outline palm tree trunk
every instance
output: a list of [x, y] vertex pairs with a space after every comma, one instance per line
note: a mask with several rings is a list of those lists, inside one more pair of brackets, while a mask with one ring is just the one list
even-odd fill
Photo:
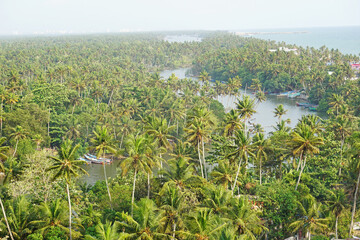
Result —
[[352, 229], [353, 231], [354, 218], [356, 209], [356, 205], [358, 190], [359, 185], [360, 181], [360, 172], [359, 172], [357, 181], [356, 188], [354, 196], [353, 207], [352, 211], [351, 222], [349, 232], [349, 237], [351, 237]]
[[200, 146], [199, 148], [200, 142], [199, 140], [198, 143], [198, 154], [201, 171], [201, 174], [204, 179], [203, 168], [201, 159], [200, 150]]
[[297, 190], [301, 177], [303, 171], [305, 167], [306, 161], [306, 157], [304, 157], [304, 162], [302, 166], [301, 167], [301, 168], [298, 180], [296, 185], [295, 190]]
[[72, 114], [70, 115], [73, 115], [75, 108], [76, 104], [74, 104], [72, 110]]
[[48, 137], [49, 135], [50, 121], [50, 107], [49, 110], [49, 119], [47, 123]]
[[176, 223], [173, 224], [173, 229], [172, 240], [175, 240], [175, 235], [176, 227]]
[[308, 240], [311, 240], [311, 232], [309, 230], [307, 233]]
[[17, 150], [19, 140], [17, 138], [15, 149], [13, 155], [14, 158]]
[[240, 172], [241, 165], [242, 161], [242, 158], [240, 158], [240, 159], [237, 172], [235, 179], [234, 184], [232, 188], [232, 195], [235, 188], [238, 176]]
[[6, 224], [7, 228], [8, 228], [9, 234], [11, 239], [14, 240], [9, 224], [7, 218], [3, 204], [2, 200], [0, 197], [0, 202], [2, 210]]
[[179, 121], [177, 119], [177, 135], [179, 135]]
[[70, 240], [72, 240], [72, 219], [71, 215], [72, 217], [71, 203], [69, 189], [69, 185], [68, 183], [66, 184], [67, 188], [68, 201], [69, 209], [69, 232]]
[[[299, 162], [297, 167], [297, 171], [299, 171], [300, 166], [302, 162], [302, 157], [303, 153], [301, 151]], [[296, 163], [296, 159], [294, 158], [295, 163]]]
[[260, 173], [259, 171], [260, 179], [260, 185], [262, 185], [262, 159], [260, 156]]
[[335, 229], [335, 238], [338, 239], [338, 216], [336, 216]]
[[121, 138], [120, 145], [120, 150], [122, 147], [124, 135], [124, 133], [123, 133]]
[[147, 198], [150, 199], [150, 173], [148, 173], [147, 176], [147, 189], [148, 187], [147, 191], [148, 189], [147, 194]]
[[109, 107], [113, 94], [114, 90], [112, 90], [111, 93], [110, 97], [109, 98], [108, 105]]
[[339, 172], [339, 176], [341, 176], [342, 169], [341, 165], [342, 167], [343, 157], [343, 149], [344, 141], [342, 138], [341, 142], [341, 146], [340, 159], [340, 165]]
[[0, 123], [0, 136], [2, 136], [3, 122], [2, 113], [3, 115], [3, 101], [1, 101], [1, 107], [0, 111], [1, 109]]
[[105, 165], [105, 161], [103, 159], [102, 166], [103, 164], [104, 176], [105, 180], [108, 194], [110, 203], [110, 207], [112, 210], [112, 201], [110, 191], [109, 189], [107, 177]]
[[135, 188], [136, 180], [136, 176], [137, 172], [135, 169], [134, 173], [133, 188], [132, 193], [131, 212], [131, 216], [133, 216], [133, 212], [134, 200]]
[[204, 170], [203, 168], [204, 172], [205, 178], [207, 181], [207, 176], [206, 165], [205, 156], [204, 141], [200, 141], [202, 142], [202, 152], [203, 158]]

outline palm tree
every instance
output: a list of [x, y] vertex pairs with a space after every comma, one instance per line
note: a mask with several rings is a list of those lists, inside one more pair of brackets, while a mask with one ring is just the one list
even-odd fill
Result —
[[208, 208], [212, 209], [215, 214], [220, 214], [222, 215], [226, 213], [228, 209], [230, 202], [231, 197], [231, 192], [221, 186], [211, 186], [205, 190], [206, 196], [205, 200], [203, 202], [204, 206]]
[[269, 139], [265, 139], [264, 134], [260, 133], [259, 133], [257, 134], [256, 134], [253, 140], [256, 151], [256, 158], [259, 162], [259, 170], [260, 186], [262, 183], [262, 164], [263, 160], [266, 161], [267, 161], [268, 157], [267, 153], [271, 150], [271, 140]]
[[[212, 127], [216, 126], [215, 125], [215, 118], [211, 111], [204, 107], [197, 107], [191, 110], [193, 111], [189, 115], [189, 122], [184, 130], [187, 134], [186, 139], [190, 143], [195, 147], [197, 147], [200, 166], [200, 169], [203, 177], [207, 179], [207, 175], [205, 157], [205, 142], [208, 142]], [[202, 148], [202, 161], [201, 160], [201, 156], [200, 145]], [[203, 160], [203, 166], [202, 164]]]
[[30, 212], [33, 212], [33, 209], [30, 209], [30, 205], [29, 201], [24, 197], [26, 196], [22, 196], [7, 202], [7, 208], [8, 212], [9, 224], [10, 225], [12, 230], [12, 234], [14, 238], [19, 240], [26, 239], [26, 238], [31, 232], [32, 224], [31, 219], [34, 215]]
[[224, 122], [225, 125], [224, 130], [224, 136], [228, 136], [226, 137], [232, 136], [235, 130], [243, 129], [242, 128], [242, 124], [241, 124], [239, 115], [240, 115], [236, 110], [232, 109], [231, 109], [229, 113], [226, 114]]
[[343, 153], [344, 145], [346, 138], [350, 135], [352, 131], [354, 126], [354, 122], [345, 115], [341, 114], [342, 115], [337, 115], [334, 121], [332, 121], [333, 125], [333, 131], [337, 133], [336, 136], [336, 138], [340, 139], [341, 144], [340, 147], [340, 163], [341, 165], [339, 169], [339, 176], [341, 175], [341, 171], [343, 163]]
[[301, 178], [301, 175], [305, 167], [306, 163], [306, 159], [307, 155], [311, 155], [319, 153], [319, 146], [324, 144], [323, 139], [316, 134], [312, 128], [308, 125], [304, 124], [300, 124], [291, 134], [292, 138], [290, 144], [292, 148], [292, 152], [294, 156], [299, 155], [300, 157], [299, 161], [300, 171], [298, 180], [295, 189], [296, 191]]
[[339, 109], [339, 108], [345, 104], [345, 102], [343, 98], [343, 96], [333, 93], [330, 99], [328, 100], [331, 102], [327, 103], [334, 109], [336, 109], [336, 115], [338, 115]]
[[71, 202], [69, 189], [69, 185], [70, 185], [73, 177], [78, 177], [80, 173], [88, 174], [83, 168], [79, 167], [85, 163], [85, 162], [81, 160], [76, 160], [77, 149], [81, 146], [78, 144], [73, 147], [73, 142], [70, 140], [65, 140], [61, 146], [58, 153], [58, 157], [52, 156], [48, 157], [54, 161], [52, 166], [47, 170], [53, 170], [54, 172], [53, 180], [61, 178], [66, 181], [66, 189], [68, 198], [69, 212], [69, 230], [70, 240], [72, 239], [71, 226], [72, 221], [71, 218], [72, 213], [71, 208]]
[[148, 159], [146, 155], [147, 150], [149, 146], [147, 140], [145, 136], [141, 135], [133, 136], [135, 135], [130, 135], [126, 143], [126, 149], [128, 157], [121, 162], [122, 175], [126, 175], [131, 168], [134, 172], [133, 180], [132, 201], [131, 214], [133, 217], [134, 201], [135, 194], [136, 178], [138, 173], [142, 171], [147, 172], [151, 171], [151, 169], [148, 165]]
[[198, 78], [202, 83], [206, 83], [206, 82], [210, 81], [211, 77], [204, 69], [201, 73], [200, 71], [200, 74]]
[[42, 202], [38, 209], [41, 219], [42, 220], [33, 221], [32, 224], [37, 225], [39, 225], [39, 232], [44, 235], [48, 230], [54, 227], [57, 227], [65, 231], [68, 231], [68, 228], [66, 227], [67, 221], [66, 206], [66, 202], [60, 199], [57, 199], [52, 202]]
[[178, 142], [178, 143], [175, 149], [174, 148], [174, 153], [170, 154], [173, 158], [171, 158], [168, 162], [168, 168], [162, 170], [160, 173], [163, 177], [164, 181], [166, 182], [165, 185], [174, 183], [179, 189], [183, 189], [188, 179], [190, 179], [193, 175], [194, 170], [193, 169], [193, 164], [189, 164], [188, 162], [190, 158], [187, 152], [188, 151], [186, 146], [187, 145], [181, 142]]
[[355, 163], [354, 169], [357, 173], [358, 177], [357, 176], [356, 186], [353, 199], [353, 203], [351, 219], [350, 227], [349, 232], [349, 237], [351, 237], [351, 234], [353, 230], [354, 219], [355, 215], [357, 202], [357, 198], [360, 181], [360, 163], [359, 159], [360, 153], [360, 143], [356, 141], [356, 142], [353, 143], [350, 150], [352, 155], [354, 159], [354, 165]]
[[[6, 138], [5, 137], [1, 137], [0, 140], [0, 159], [5, 160], [8, 158], [7, 155], [4, 154], [4, 152], [7, 152], [9, 148], [8, 146], [2, 146], [6, 140]], [[1, 196], [0, 198], [0, 203], [2, 211], [6, 225], [7, 228], [10, 236], [11, 240], [14, 240], [14, 238], [12, 234], [11, 228], [10, 228], [6, 213], [4, 207]], [[5, 171], [5, 169], [1, 161], [0, 162], [0, 170], [3, 174]], [[4, 185], [4, 182], [3, 183]]]
[[246, 133], [246, 123], [254, 113], [256, 113], [255, 109], [254, 111], [255, 105], [255, 100], [250, 98], [248, 95], [243, 95], [242, 99], [238, 99], [237, 106], [237, 111], [239, 112], [240, 116], [240, 117], [244, 119], [244, 130]]
[[121, 239], [119, 231], [120, 231], [120, 223], [117, 221], [113, 222], [113, 223], [107, 220], [105, 224], [104, 224], [100, 222], [98, 224], [95, 228], [96, 233], [99, 238], [97, 238], [91, 237], [93, 236], [87, 235], [85, 236], [85, 240], [97, 240], [100, 238], [102, 240], [114, 240]]
[[186, 234], [189, 235], [194, 239], [198, 240], [211, 239], [215, 239], [216, 233], [226, 226], [226, 223], [225, 223], [221, 221], [219, 223], [212, 212], [212, 209], [205, 208], [201, 208], [196, 211], [191, 215], [186, 223], [188, 228], [191, 232]]
[[334, 214], [336, 219], [335, 226], [335, 238], [338, 239], [338, 219], [341, 214], [342, 214], [346, 207], [347, 203], [346, 195], [343, 189], [335, 191], [330, 191], [331, 195], [331, 200], [327, 202], [330, 211]]
[[[115, 153], [117, 151], [116, 150], [113, 144], [113, 138], [111, 134], [109, 134], [107, 128], [104, 126], [97, 126], [95, 131], [93, 131], [94, 135], [94, 137], [90, 140], [93, 146], [89, 149], [94, 149], [96, 153], [97, 158], [101, 157], [104, 158], [107, 152]], [[105, 181], [109, 198], [111, 209], [112, 207], [112, 203], [111, 196], [108, 184], [107, 176], [106, 173], [105, 162], [103, 162], [103, 166]]]
[[276, 107], [274, 113], [276, 118], [277, 116], [279, 120], [280, 123], [282, 116], [286, 114], [288, 110], [285, 110], [283, 104], [281, 104]]
[[[176, 126], [168, 126], [166, 119], [160, 119], [155, 117], [153, 118], [149, 117], [147, 120], [147, 124], [145, 125], [146, 133], [153, 137], [156, 141], [158, 145], [159, 148], [169, 149], [173, 149], [169, 141], [169, 139], [170, 139], [174, 138], [169, 134], [175, 127]], [[161, 153], [160, 151], [160, 156], [159, 154], [160, 159], [162, 158]], [[161, 162], [161, 169], [162, 167], [162, 160]]]
[[40, 151], [40, 146], [43, 141], [44, 141], [42, 136], [40, 134], [36, 134], [33, 138], [32, 140], [35, 142], [36, 146], [36, 150], [39, 151]]
[[213, 182], [217, 183], [215, 184], [220, 184], [222, 185], [224, 189], [228, 190], [230, 185], [230, 188], [233, 181], [232, 179], [234, 170], [231, 166], [227, 160], [223, 160], [218, 162], [218, 166], [214, 168], [212, 172], [211, 171], [212, 181]]
[[234, 191], [236, 186], [237, 180], [240, 172], [241, 164], [243, 163], [243, 159], [245, 161], [245, 165], [247, 165], [248, 161], [248, 156], [254, 156], [254, 149], [252, 144], [251, 143], [251, 139], [249, 136], [249, 134], [245, 134], [245, 132], [240, 130], [239, 130], [237, 131], [236, 131], [233, 139], [234, 141], [233, 145], [231, 146], [232, 152], [227, 156], [230, 157], [234, 157], [238, 159], [239, 159], [239, 164], [237, 170], [236, 176], [232, 187], [232, 191]]
[[263, 224], [259, 217], [257, 216], [257, 212], [253, 209], [249, 202], [249, 200], [244, 197], [240, 197], [238, 198], [233, 198], [230, 204], [230, 207], [227, 212], [227, 218], [231, 221], [233, 228], [233, 232], [241, 239], [250, 239], [254, 240], [259, 239], [255, 236], [259, 236], [263, 231], [268, 231], [268, 229], [261, 224]]
[[30, 134], [24, 129], [20, 126], [19, 125], [14, 128], [12, 128], [13, 133], [10, 134], [10, 138], [14, 139], [16, 142], [15, 149], [13, 154], [13, 158], [15, 156], [17, 149], [19, 140], [24, 139]]
[[162, 224], [163, 232], [171, 232], [172, 236], [172, 240], [175, 240], [176, 230], [183, 227], [183, 220], [181, 216], [184, 208], [183, 204], [183, 200], [184, 196], [183, 195], [178, 188], [169, 185], [165, 185], [159, 193], [161, 197], [162, 203], [160, 209], [164, 211], [162, 214], [162, 219], [160, 220]]
[[[3, 146], [3, 145], [6, 141], [6, 137], [0, 137], [0, 159], [1, 160], [5, 160], [9, 157], [4, 153], [7, 152], [9, 150], [9, 146]], [[3, 168], [2, 163], [1, 161], [0, 162], [1, 163], [0, 166], [2, 166], [0, 170]]]
[[[200, 147], [206, 140], [207, 142], [210, 132], [208, 125], [199, 119], [193, 119], [189, 124], [187, 128], [184, 128], [184, 130], [187, 134], [186, 138], [188, 142], [192, 144], [195, 147], [197, 147], [199, 162], [201, 172], [201, 176], [204, 178], [205, 176], [204, 171], [205, 173], [205, 169], [203, 169], [203, 163], [202, 163]], [[205, 164], [204, 162], [204, 166], [205, 168]]]
[[162, 214], [157, 209], [155, 204], [152, 200], [144, 198], [146, 199], [141, 199], [138, 203], [134, 205], [134, 212], [133, 217], [128, 215], [123, 212], [121, 216], [122, 220], [120, 224], [125, 230], [126, 233], [123, 233], [124, 239], [150, 239], [148, 240], [157, 239], [169, 239], [168, 235], [158, 232], [159, 226], [161, 220]]
[[307, 195], [302, 202], [298, 202], [298, 209], [300, 218], [289, 225], [289, 228], [294, 230], [292, 231], [295, 232], [299, 230], [301, 230], [305, 231], [309, 240], [311, 239], [311, 233], [320, 230], [326, 229], [327, 227], [326, 223], [328, 222], [328, 219], [322, 218], [320, 217], [321, 209], [322, 206], [321, 203], [317, 203], [314, 197], [310, 195]]

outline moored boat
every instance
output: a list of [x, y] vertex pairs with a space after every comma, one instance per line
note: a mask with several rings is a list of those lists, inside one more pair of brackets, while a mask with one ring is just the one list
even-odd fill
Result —
[[92, 163], [97, 164], [103, 164], [108, 162], [95, 158], [97, 157], [91, 157], [95, 155], [87, 154], [86, 154], [84, 155], [85, 159], [86, 159]]

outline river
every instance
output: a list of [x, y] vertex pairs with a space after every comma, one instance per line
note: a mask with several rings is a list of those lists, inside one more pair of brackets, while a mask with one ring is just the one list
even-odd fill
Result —
[[[311, 114], [317, 114], [306, 109], [296, 106], [296, 100], [284, 97], [280, 98], [275, 96], [271, 96], [267, 95], [267, 100], [257, 105], [256, 112], [251, 121], [257, 124], [261, 124], [267, 134], [268, 133], [274, 130], [273, 128], [278, 120], [274, 115], [274, 110], [279, 104], [283, 104], [287, 112], [283, 117], [283, 119], [289, 118], [291, 122], [290, 121], [289, 127], [294, 127], [302, 115]], [[89, 174], [89, 176], [84, 176], [80, 179], [88, 184], [93, 184], [99, 180], [104, 180], [104, 174], [102, 165], [94, 164], [84, 166], [84, 168]], [[173, 73], [180, 78], [185, 78], [188, 68], [180, 68], [182, 69], [168, 70], [164, 71], [160, 73], [160, 76], [165, 79], [169, 77]], [[236, 105], [235, 102], [237, 100], [232, 97], [226, 96], [222, 96], [217, 99], [222, 103], [227, 110], [234, 108]], [[117, 173], [117, 168], [119, 164], [119, 161], [114, 161], [114, 163], [105, 166], [106, 170], [107, 177], [115, 177]], [[245, 92], [244, 90], [240, 90], [242, 94], [246, 94], [253, 98], [254, 96]], [[195, 80], [196, 80], [196, 77], [187, 77]]]

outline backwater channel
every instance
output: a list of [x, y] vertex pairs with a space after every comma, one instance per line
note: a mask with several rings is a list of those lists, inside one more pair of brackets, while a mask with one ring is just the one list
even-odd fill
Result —
[[[297, 99], [290, 99], [286, 97], [278, 97], [271, 95], [266, 95], [266, 101], [259, 103], [256, 107], [256, 112], [251, 120], [254, 124], [261, 124], [266, 134], [274, 130], [273, 126], [275, 126], [278, 120], [274, 115], [274, 110], [279, 104], [283, 104], [285, 109], [287, 112], [282, 119], [290, 119], [289, 127], [294, 127], [299, 119], [304, 115], [311, 114], [319, 114], [315, 112], [312, 112], [305, 108], [296, 106]], [[104, 173], [103, 166], [99, 164], [92, 164], [84, 166], [84, 168], [89, 174], [89, 176], [82, 176], [81, 181], [92, 185], [99, 180], [104, 180]], [[160, 74], [163, 79], [167, 79], [173, 73], [179, 78], [190, 78], [196, 80], [198, 79], [195, 77], [190, 77], [186, 76], [187, 68], [181, 68], [179, 69], [162, 71]], [[231, 96], [221, 96], [216, 99], [223, 104], [226, 111], [232, 108], [236, 108], [236, 99]], [[107, 177], [116, 177], [119, 161], [114, 161], [113, 163], [105, 166]], [[251, 92], [240, 89], [241, 94], [246, 94], [253, 98], [255, 97]]]

